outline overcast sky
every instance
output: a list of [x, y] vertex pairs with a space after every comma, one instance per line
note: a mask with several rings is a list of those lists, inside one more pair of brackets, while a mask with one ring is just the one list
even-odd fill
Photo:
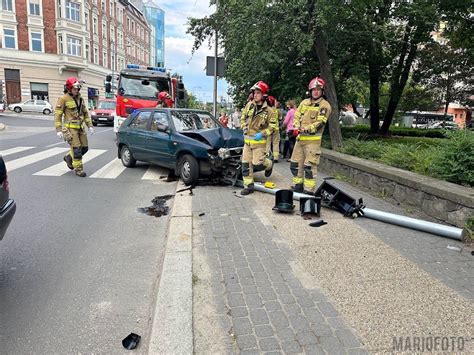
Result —
[[[193, 55], [191, 52], [193, 41], [193, 36], [186, 34], [188, 17], [203, 17], [213, 12], [214, 8], [209, 6], [209, 0], [154, 0], [165, 12], [165, 66], [173, 72], [177, 72], [183, 76], [184, 83], [187, 90], [194, 93], [201, 100], [212, 101], [213, 83], [213, 77], [205, 76], [206, 56], [213, 56], [213, 48], [209, 49], [207, 44], [201, 48]], [[223, 80], [218, 80], [218, 92], [219, 98], [222, 94], [227, 100], [227, 83]]]

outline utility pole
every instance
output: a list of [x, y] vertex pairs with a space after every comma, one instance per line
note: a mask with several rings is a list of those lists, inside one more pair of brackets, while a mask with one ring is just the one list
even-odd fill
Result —
[[218, 50], [218, 33], [216, 29], [215, 34], [215, 47], [214, 66], [214, 91], [213, 96], [214, 94], [213, 105], [213, 114], [216, 119], [217, 119], [217, 70]]

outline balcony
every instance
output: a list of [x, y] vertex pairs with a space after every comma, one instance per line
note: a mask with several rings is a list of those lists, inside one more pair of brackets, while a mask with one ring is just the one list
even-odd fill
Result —
[[83, 70], [88, 67], [87, 66], [87, 61], [85, 58], [81, 57], [71, 56], [66, 54], [62, 54], [57, 57], [59, 57], [58, 64], [59, 70], [61, 71], [69, 69], [79, 70], [79, 71]]
[[85, 26], [86, 25], [81, 22], [77, 22], [73, 21], [63, 18], [60, 18], [56, 19], [56, 31], [59, 31], [64, 30], [69, 32], [73, 32], [79, 35], [83, 36], [87, 33]]

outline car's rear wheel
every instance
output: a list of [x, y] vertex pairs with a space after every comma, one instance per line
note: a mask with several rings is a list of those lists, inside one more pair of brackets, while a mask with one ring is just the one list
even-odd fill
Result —
[[136, 164], [136, 159], [134, 159], [132, 154], [128, 147], [125, 145], [123, 145], [121, 149], [120, 154], [121, 160], [123, 165], [127, 167], [134, 167]]
[[196, 159], [192, 156], [187, 154], [180, 158], [178, 165], [179, 169], [179, 175], [181, 179], [185, 185], [190, 185], [194, 184], [198, 181], [199, 175], [199, 165]]
[[21, 113], [22, 111], [23, 110], [19, 107], [15, 107], [14, 110], [16, 113]]
[[51, 110], [49, 109], [44, 109], [43, 112], [43, 114], [47, 115], [51, 114]]

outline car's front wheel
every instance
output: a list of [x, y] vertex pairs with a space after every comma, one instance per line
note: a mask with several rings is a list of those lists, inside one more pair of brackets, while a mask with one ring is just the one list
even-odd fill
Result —
[[15, 107], [14, 110], [16, 113], [21, 113], [22, 111], [21, 107]]
[[125, 145], [123, 145], [121, 149], [120, 154], [121, 160], [123, 165], [127, 167], [134, 167], [136, 164], [136, 159], [134, 159], [132, 154], [128, 147]]
[[47, 115], [51, 114], [51, 110], [49, 109], [44, 109], [43, 112], [43, 114]]
[[190, 185], [194, 184], [198, 181], [199, 175], [199, 165], [196, 159], [191, 155], [187, 154], [180, 158], [178, 165], [179, 169], [179, 175], [181, 179], [185, 185]]
[[93, 122], [93, 126], [97, 126], [99, 124], [97, 122], [93, 121], [92, 124]]

